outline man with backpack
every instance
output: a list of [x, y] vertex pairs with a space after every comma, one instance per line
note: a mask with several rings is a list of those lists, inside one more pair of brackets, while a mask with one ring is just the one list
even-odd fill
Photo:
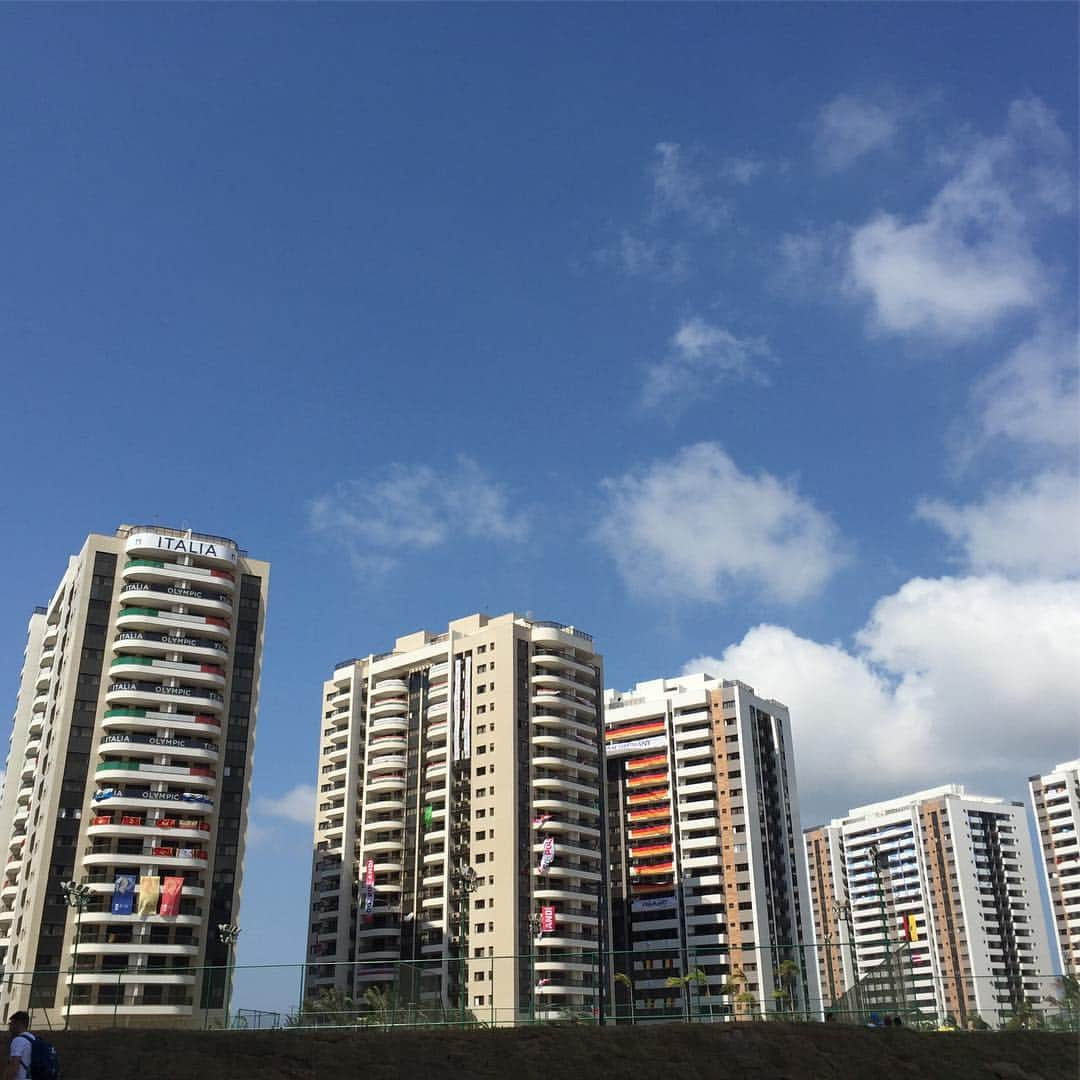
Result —
[[57, 1052], [51, 1045], [29, 1031], [29, 1015], [24, 1011], [17, 1011], [9, 1018], [9, 1031], [11, 1035], [9, 1058], [2, 1080], [60, 1080]]

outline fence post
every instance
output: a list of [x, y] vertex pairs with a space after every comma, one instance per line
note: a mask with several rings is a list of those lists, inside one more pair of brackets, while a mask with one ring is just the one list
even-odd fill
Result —
[[122, 975], [121, 971], [117, 971], [117, 983], [116, 994], [114, 998], [113, 1027], [115, 1028], [118, 1026], [117, 1022], [118, 1006], [122, 991], [121, 979]]
[[491, 1027], [495, 1028], [496, 1017], [495, 998], [494, 994], [495, 986], [494, 973], [495, 967], [493, 954], [489, 958], [490, 962], [489, 967], [489, 978], [490, 1020]]

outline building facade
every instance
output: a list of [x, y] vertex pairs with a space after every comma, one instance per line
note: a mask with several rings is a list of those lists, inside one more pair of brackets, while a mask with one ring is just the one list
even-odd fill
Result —
[[799, 844], [800, 824], [788, 712], [781, 703], [763, 699], [743, 683], [697, 675], [642, 683], [625, 693], [608, 690], [605, 696], [605, 732], [612, 917], [616, 998], [620, 1017], [668, 1019], [687, 1015], [720, 1017], [807, 1010], [816, 1007], [817, 993], [806, 877]]
[[1036, 826], [1039, 836], [1044, 870], [1061, 973], [1080, 977], [1080, 836], [1080, 759], [1057, 764], [1048, 774], [1030, 777], [1029, 784]]
[[363, 1003], [369, 989], [390, 994], [401, 1009], [468, 1010], [480, 1019], [501, 1024], [593, 1012], [601, 1006], [604, 978], [601, 945], [605, 937], [601, 710], [602, 660], [590, 636], [573, 627], [508, 614], [493, 619], [479, 614], [454, 621], [439, 635], [423, 631], [399, 638], [390, 652], [340, 663], [324, 686], [306, 992], [310, 1001], [331, 990]]
[[1039, 1006], [1052, 985], [1052, 970], [1033, 857], [1022, 804], [966, 794], [962, 786], [949, 785], [854, 809], [844, 818], [806, 831], [805, 842], [818, 948], [818, 969], [828, 1008], [848, 1009], [893, 1008], [930, 1020], [949, 1020], [966, 1027], [980, 1020], [996, 1025], [1028, 1005]]
[[[219, 1023], [226, 995], [229, 955], [215, 928], [237, 922], [269, 569], [225, 538], [156, 526], [121, 526], [113, 536], [92, 534], [69, 563], [49, 604], [32, 615], [0, 811], [8, 846], [0, 899], [0, 931], [5, 949], [0, 1004], [4, 1019], [15, 1009], [32, 1009], [35, 1026], [114, 1024]], [[87, 886], [82, 907], [68, 904], [67, 882]]]

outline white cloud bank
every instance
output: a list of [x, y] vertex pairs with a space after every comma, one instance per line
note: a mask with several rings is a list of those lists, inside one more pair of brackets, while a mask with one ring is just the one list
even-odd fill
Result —
[[923, 500], [916, 511], [920, 517], [937, 525], [961, 548], [967, 568], [976, 573], [995, 571], [1011, 576], [1038, 576], [1051, 577], [1080, 575], [1080, 483], [1076, 475], [1066, 472], [1046, 472], [1031, 480], [991, 494], [979, 503], [958, 506], [937, 500]]
[[720, 602], [731, 589], [748, 590], [788, 604], [816, 595], [845, 559], [837, 532], [830, 519], [797, 491], [794, 485], [764, 472], [755, 476], [742, 472], [718, 444], [704, 442], [684, 449], [672, 459], [654, 462], [642, 471], [632, 471], [604, 482], [607, 505], [594, 537], [613, 559], [630, 591], [666, 598]]
[[663, 359], [646, 367], [642, 395], [642, 405], [647, 408], [676, 408], [708, 395], [725, 381], [750, 378], [762, 383], [769, 382], [762, 367], [773, 358], [765, 338], [738, 338], [730, 332], [699, 317], [692, 317], [679, 324]]
[[254, 801], [254, 816], [259, 817], [271, 817], [280, 818], [314, 828], [316, 801], [316, 791], [313, 785], [297, 785], [279, 797], [260, 797]]
[[697, 169], [679, 144], [663, 141], [655, 146], [656, 158], [650, 171], [653, 189], [654, 209], [658, 214], [673, 213], [684, 217], [692, 224], [709, 233], [717, 232], [729, 219], [730, 208], [726, 200], [715, 189], [715, 182], [705, 173]]
[[1080, 689], [1076, 660], [1080, 653], [1080, 583], [1073, 581], [1012, 582], [991, 578], [914, 579], [876, 605], [866, 625], [855, 635], [855, 649], [812, 641], [776, 625], [757, 626], [717, 657], [697, 657], [683, 668], [741, 680], [790, 706], [804, 824], [845, 812], [851, 806], [947, 782], [963, 782], [985, 793], [1014, 797], [1023, 793], [1026, 776], [1077, 754]]
[[423, 465], [392, 464], [384, 470], [385, 478], [375, 482], [357, 481], [338, 484], [333, 491], [314, 499], [309, 506], [309, 524], [313, 531], [328, 536], [347, 547], [358, 569], [371, 572], [391, 570], [403, 550], [431, 550], [458, 536], [476, 539], [511, 541], [524, 539], [529, 529], [524, 515], [511, 512], [506, 489], [489, 477], [473, 459], [461, 455], [455, 465], [442, 471]]
[[953, 341], [975, 338], [990, 331], [1001, 317], [1013, 312], [1038, 309], [1049, 288], [1044, 270], [1033, 249], [1032, 234], [1037, 223], [1072, 210], [1068, 141], [1049, 109], [1035, 97], [1012, 102], [1003, 134], [976, 140], [954, 158], [953, 173], [922, 215], [909, 223], [894, 214], [881, 213], [851, 233], [847, 285], [850, 291], [869, 300], [875, 325], [886, 332], [923, 334]]

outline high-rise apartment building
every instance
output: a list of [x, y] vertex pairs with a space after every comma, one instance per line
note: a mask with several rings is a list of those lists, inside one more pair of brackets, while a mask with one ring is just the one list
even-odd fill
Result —
[[806, 831], [805, 841], [818, 947], [818, 968], [827, 1006], [862, 1007], [886, 1003], [933, 1020], [949, 1018], [965, 1027], [977, 1018], [993, 1024], [1028, 1005], [1038, 1006], [1052, 985], [1052, 970], [1032, 851], [1022, 804], [967, 794], [962, 786], [949, 785], [850, 810], [846, 817]]
[[800, 839], [800, 825], [788, 712], [783, 704], [762, 698], [741, 682], [698, 675], [641, 683], [625, 693], [607, 690], [604, 710], [613, 941], [619, 1013], [639, 1020], [713, 1011], [714, 1017], [816, 1008], [817, 982], [810, 932], [810, 909]]
[[1046, 775], [1030, 777], [1030, 789], [1036, 825], [1039, 835], [1054, 932], [1061, 965], [1060, 971], [1075, 977], [1080, 975], [1080, 830], [1080, 759], [1058, 764]]
[[494, 618], [475, 615], [452, 622], [443, 633], [418, 632], [398, 639], [391, 652], [339, 663], [324, 686], [307, 978], [309, 999], [331, 988], [362, 1001], [368, 988], [386, 988], [401, 1008], [468, 1009], [481, 1019], [504, 1023], [590, 1012], [601, 1005], [604, 927], [601, 701], [603, 664], [590, 636], [573, 627], [509, 614]]
[[[215, 928], [237, 921], [269, 567], [224, 538], [154, 525], [120, 527], [114, 536], [91, 534], [67, 567], [48, 606], [32, 615], [10, 748], [0, 817], [8, 847], [0, 898], [0, 943], [4, 948], [0, 1012], [34, 1009], [35, 1027], [57, 1026], [69, 1014], [72, 1025], [181, 1023], [196, 1013], [200, 1022], [219, 1022], [225, 998], [228, 953]], [[70, 882], [87, 887], [70, 894], [62, 887]], [[67, 903], [85, 891], [81, 908]]]

